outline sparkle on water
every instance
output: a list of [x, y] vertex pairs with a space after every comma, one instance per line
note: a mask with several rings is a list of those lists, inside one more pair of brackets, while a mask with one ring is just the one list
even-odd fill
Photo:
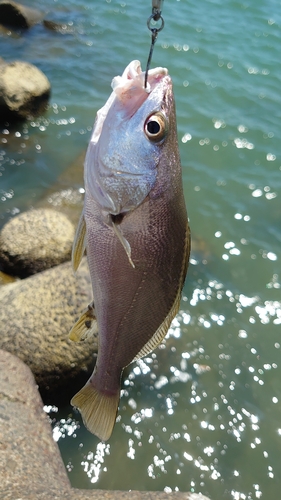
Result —
[[[266, 4], [210, 1], [195, 2], [170, 0], [164, 7], [165, 28], [159, 35], [153, 55], [153, 65], [167, 66], [173, 79], [177, 108], [178, 135], [183, 168], [184, 188], [192, 232], [192, 251], [188, 276], [179, 313], [174, 320], [164, 343], [154, 353], [125, 369], [119, 411], [114, 432], [108, 443], [103, 443], [86, 431], [77, 412], [70, 408], [43, 407], [52, 420], [54, 440], [58, 443], [73, 486], [84, 488], [127, 489], [201, 492], [213, 499], [246, 500], [280, 498], [281, 403], [280, 333], [281, 315], [280, 275], [281, 213], [280, 203], [281, 185], [280, 115], [281, 103], [280, 36], [281, 14], [278, 0], [269, 0]], [[90, 137], [96, 111], [103, 105], [110, 92], [110, 81], [133, 59], [140, 59], [145, 67], [150, 41], [145, 22], [151, 10], [150, 2], [121, 2], [117, 0], [103, 0], [94, 5], [90, 0], [66, 1], [38, 0], [37, 5], [67, 27], [63, 34], [45, 30], [39, 25], [20, 35], [0, 33], [0, 45], [9, 60], [22, 58], [39, 66], [52, 81], [51, 105], [45, 115], [11, 128], [6, 124], [0, 132], [0, 226], [11, 217], [35, 204], [48, 188], [48, 202], [55, 207], [70, 199], [79, 205], [84, 192], [81, 178], [77, 186], [63, 186], [50, 195], [50, 188], [73, 161], [84, 152]]]

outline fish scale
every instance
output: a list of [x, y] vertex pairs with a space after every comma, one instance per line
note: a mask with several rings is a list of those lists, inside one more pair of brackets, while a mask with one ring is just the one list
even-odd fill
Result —
[[[172, 320], [178, 311], [189, 259], [190, 245], [190, 235], [183, 191], [181, 168], [178, 147], [174, 99], [171, 79], [166, 69], [158, 68], [148, 71], [149, 93], [143, 88], [144, 76], [138, 61], [133, 61], [125, 70], [122, 76], [113, 80], [113, 92], [98, 116], [85, 160], [85, 203], [73, 246], [73, 265], [76, 270], [86, 247], [95, 304], [83, 314], [71, 331], [71, 337], [75, 340], [84, 339], [97, 329], [99, 333], [99, 347], [97, 361], [94, 371], [87, 383], [72, 399], [71, 403], [80, 410], [86, 427], [101, 439], [106, 441], [110, 436], [114, 426], [120, 395], [122, 371], [128, 364], [153, 350], [165, 336]], [[111, 155], [118, 155], [118, 170], [114, 158], [107, 158], [106, 141], [110, 144]], [[134, 171], [134, 182], [146, 187], [139, 191], [129, 182]], [[156, 172], [145, 184], [148, 172]], [[119, 212], [113, 215], [112, 209], [119, 206]], [[125, 154], [130, 143], [130, 154]], [[103, 169], [105, 156], [107, 168]], [[153, 123], [149, 128], [146, 123]], [[130, 112], [125, 109], [128, 104]], [[116, 113], [119, 118], [114, 120]]]

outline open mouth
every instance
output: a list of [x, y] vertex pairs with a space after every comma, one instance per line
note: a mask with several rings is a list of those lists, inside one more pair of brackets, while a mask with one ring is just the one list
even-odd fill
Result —
[[112, 81], [112, 88], [120, 99], [120, 89], [122, 92], [122, 94], [126, 93], [126, 90], [132, 86], [132, 79], [134, 82], [134, 88], [137, 88], [147, 94], [153, 91], [155, 87], [164, 77], [168, 75], [168, 70], [165, 68], [159, 67], [148, 70], [147, 86], [145, 89], [145, 71], [142, 71], [140, 62], [138, 60], [134, 60], [126, 67], [122, 75], [115, 77]]

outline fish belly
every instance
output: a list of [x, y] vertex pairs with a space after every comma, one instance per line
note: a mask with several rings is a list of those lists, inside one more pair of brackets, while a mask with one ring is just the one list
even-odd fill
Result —
[[184, 200], [178, 199], [176, 205], [169, 206], [162, 199], [157, 202], [148, 198], [143, 204], [131, 213], [125, 216], [120, 225], [121, 230], [131, 246], [135, 269], [131, 265], [125, 252], [113, 229], [102, 221], [98, 207], [94, 210], [93, 201], [85, 205], [85, 217], [87, 228], [87, 252], [92, 283], [99, 333], [99, 350], [95, 382], [100, 390], [113, 391], [118, 390], [121, 370], [133, 360], [150, 340], [171, 311], [182, 287], [186, 271], [187, 253], [187, 240], [189, 236]]

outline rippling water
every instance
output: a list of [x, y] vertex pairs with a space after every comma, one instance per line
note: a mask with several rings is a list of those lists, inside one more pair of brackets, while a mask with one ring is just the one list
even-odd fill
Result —
[[[281, 209], [281, 148], [280, 144], [281, 94], [280, 44], [281, 10], [280, 0], [254, 1], [231, 1], [203, 0], [199, 2], [166, 0], [163, 13], [166, 24], [157, 41], [152, 64], [167, 66], [174, 82], [185, 193], [193, 237], [192, 257], [180, 313], [174, 321], [166, 341], [157, 352], [126, 369], [118, 419], [112, 438], [105, 445], [85, 430], [77, 414], [69, 406], [50, 413], [54, 421], [54, 437], [58, 442], [73, 486], [93, 488], [200, 491], [214, 499], [279, 499], [281, 468], [280, 461], [281, 439], [281, 283], [280, 279]], [[0, 226], [10, 217], [34, 204], [80, 154], [85, 150], [96, 113], [110, 93], [110, 81], [133, 59], [139, 58], [145, 66], [149, 45], [149, 35], [145, 24], [151, 8], [150, 2], [134, 2], [77, 0], [28, 2], [49, 11], [48, 18], [68, 25], [72, 33], [61, 35], [37, 26], [25, 34], [0, 35], [1, 54], [8, 59], [22, 59], [34, 63], [46, 73], [53, 85], [49, 111], [43, 116], [15, 128], [5, 127], [0, 134]]]

